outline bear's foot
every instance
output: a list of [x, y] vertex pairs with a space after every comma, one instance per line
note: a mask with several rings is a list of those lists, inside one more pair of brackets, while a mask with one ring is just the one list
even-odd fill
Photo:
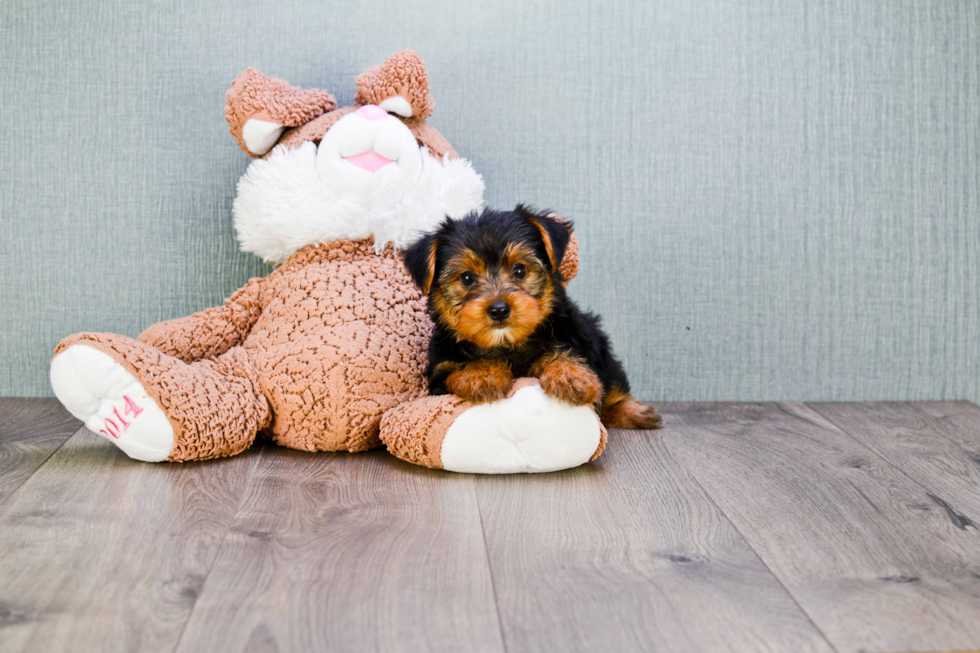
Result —
[[50, 373], [52, 386], [57, 397], [73, 416], [82, 421], [88, 429], [108, 439], [130, 457], [142, 461], [157, 462], [166, 460], [171, 454], [174, 444], [174, 431], [166, 415], [131, 373], [108, 354], [86, 345], [73, 345], [61, 352], [52, 360]]
[[380, 436], [392, 454], [404, 460], [427, 467], [459, 472], [497, 474], [547, 472], [575, 467], [594, 459], [601, 453], [606, 441], [606, 431], [591, 406], [571, 406], [546, 395], [535, 379], [520, 379], [514, 383], [507, 398], [486, 404], [474, 405], [453, 395], [428, 396], [393, 408], [383, 416]]

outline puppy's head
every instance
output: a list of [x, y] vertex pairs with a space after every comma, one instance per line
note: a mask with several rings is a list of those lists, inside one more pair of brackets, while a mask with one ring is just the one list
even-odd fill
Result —
[[405, 252], [405, 264], [416, 283], [429, 297], [429, 304], [434, 316], [460, 340], [468, 341], [484, 349], [515, 346], [524, 342], [551, 312], [556, 286], [562, 281], [558, 269], [571, 235], [571, 225], [547, 214], [537, 213], [519, 204], [514, 211], [486, 210], [459, 220], [446, 220], [437, 231], [424, 237]]

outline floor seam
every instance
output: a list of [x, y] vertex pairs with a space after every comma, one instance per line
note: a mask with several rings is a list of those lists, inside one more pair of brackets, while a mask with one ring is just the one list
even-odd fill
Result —
[[242, 492], [242, 496], [225, 532], [206, 571], [202, 582], [191, 609], [172, 650], [176, 653], [179, 649], [190, 622], [196, 610], [198, 601], [203, 594], [208, 580], [224, 546], [226, 539], [243, 507], [253, 480], [255, 471], [268, 446], [264, 445], [260, 449], [252, 466], [248, 473], [248, 480]]
[[46, 456], [43, 462], [33, 471], [15, 488], [2, 500], [0, 500], [0, 514], [2, 514], [5, 507], [12, 498], [19, 493], [26, 484], [46, 465], [48, 461], [72, 439], [81, 432], [88, 429], [83, 425], [72, 433]]
[[765, 561], [761, 555], [717, 502], [713, 496], [690, 469], [681, 456], [677, 455], [672, 449], [668, 438], [664, 437], [663, 441], [665, 446], [692, 480], [702, 491], [710, 502], [733, 529], [749, 549], [791, 600], [834, 653], [840, 653], [839, 649], [835, 646], [826, 633], [817, 624], [807, 610], [803, 607], [777, 574]]
[[[917, 479], [913, 477], [889, 457], [877, 448], [863, 442], [854, 436], [850, 431], [833, 419], [821, 412], [815, 407], [808, 403], [802, 404], [812, 410], [836, 428], [859, 446], [870, 452], [890, 467], [897, 471], [923, 491], [928, 496], [932, 498], [933, 492], [946, 504], [956, 508], [959, 514], [966, 515], [962, 508], [951, 503], [938, 488], [930, 489]], [[934, 419], [934, 417], [914, 406], [914, 402], [899, 402], [907, 405], [926, 416]], [[980, 515], [969, 515], [979, 520]]]
[[501, 641], [502, 646], [505, 653], [508, 651], [499, 604], [496, 586], [496, 581], [493, 572], [490, 558], [482, 509], [476, 487], [477, 479], [472, 479], [473, 493], [477, 508], [480, 522], [486, 560], [488, 572], [490, 576], [491, 584]]

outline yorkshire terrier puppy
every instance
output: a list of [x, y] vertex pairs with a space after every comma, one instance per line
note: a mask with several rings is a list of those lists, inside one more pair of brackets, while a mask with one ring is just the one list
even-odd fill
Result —
[[519, 204], [514, 211], [486, 210], [459, 220], [446, 220], [437, 231], [426, 236], [405, 251], [404, 259], [407, 269], [420, 289], [428, 295], [428, 305], [435, 327], [430, 343], [427, 376], [431, 395], [452, 393], [478, 404], [505, 398], [515, 377], [536, 376], [545, 394], [575, 405], [593, 404], [608, 428], [651, 429], [663, 425], [658, 412], [631, 397], [628, 379], [595, 315], [582, 311], [567, 295], [558, 269], [571, 236], [571, 225], [549, 215], [536, 213]]

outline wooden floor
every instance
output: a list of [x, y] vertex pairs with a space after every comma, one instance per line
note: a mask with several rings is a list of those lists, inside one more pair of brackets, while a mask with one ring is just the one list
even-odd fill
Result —
[[980, 409], [970, 403], [782, 404], [676, 404], [662, 406], [667, 428], [660, 432], [613, 432], [599, 461], [568, 472], [536, 476], [482, 477], [421, 470], [380, 452], [353, 455], [309, 454], [262, 445], [232, 459], [184, 465], [138, 463], [82, 428], [52, 400], [4, 399], [0, 401], [0, 651], [47, 651], [702, 651], [962, 651], [980, 648]]

